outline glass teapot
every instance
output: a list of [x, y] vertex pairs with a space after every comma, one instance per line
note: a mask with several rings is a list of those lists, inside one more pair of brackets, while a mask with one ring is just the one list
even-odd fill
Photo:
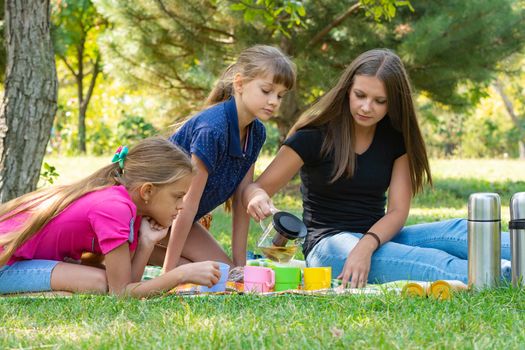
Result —
[[261, 219], [260, 223], [263, 233], [258, 242], [257, 246], [268, 259], [278, 262], [287, 262], [291, 260], [295, 254], [299, 246], [303, 243], [307, 233], [306, 227], [302, 221], [294, 215], [290, 213], [281, 211], [275, 211], [270, 222], [266, 227]]

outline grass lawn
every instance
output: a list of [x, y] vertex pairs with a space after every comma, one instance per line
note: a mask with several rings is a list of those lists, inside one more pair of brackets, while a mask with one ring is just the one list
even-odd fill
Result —
[[[259, 297], [255, 296], [215, 296], [194, 298], [166, 297], [147, 300], [132, 300], [103, 296], [78, 295], [71, 298], [0, 298], [0, 349], [97, 348], [104, 349], [123, 348], [154, 349], [189, 348], [220, 349], [224, 348], [255, 349], [287, 348], [294, 349], [325, 348], [476, 348], [525, 348], [525, 291], [508, 287], [477, 293], [470, 292], [457, 295], [450, 301], [440, 302], [428, 299], [407, 299], [391, 294], [375, 296], [314, 297], [294, 296]], [[454, 217], [466, 217], [466, 205], [469, 194], [475, 192], [498, 192], [502, 198], [503, 229], [507, 229], [509, 217], [508, 204], [512, 193], [525, 190], [525, 162], [506, 160], [435, 160], [431, 162], [435, 184], [434, 189], [425, 191], [414, 200], [409, 223], [425, 222]], [[60, 183], [81, 178], [94, 169], [108, 162], [108, 158], [47, 158], [47, 162], [57, 167]], [[214, 214], [211, 230], [228, 251], [230, 243], [230, 218], [219, 208]], [[299, 214], [301, 210], [298, 192], [298, 179], [276, 197], [276, 206]], [[261, 229], [252, 224], [249, 245], [252, 250]], [[258, 168], [264, 167], [268, 160], [264, 158]]]

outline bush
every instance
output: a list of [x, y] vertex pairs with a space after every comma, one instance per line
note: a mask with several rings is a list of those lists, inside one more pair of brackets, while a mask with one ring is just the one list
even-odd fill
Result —
[[158, 130], [142, 116], [130, 115], [125, 114], [123, 119], [118, 123], [114, 142], [116, 146], [121, 145], [132, 145], [138, 141], [148, 137], [156, 135], [158, 132]]

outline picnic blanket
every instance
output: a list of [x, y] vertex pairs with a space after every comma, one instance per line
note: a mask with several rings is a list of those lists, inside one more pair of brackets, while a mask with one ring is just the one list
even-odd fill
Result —
[[[197, 296], [216, 295], [239, 294], [274, 295], [292, 294], [299, 295], [335, 296], [350, 295], [377, 295], [387, 293], [394, 293], [402, 295], [406, 297], [429, 297], [440, 300], [447, 300], [452, 298], [453, 294], [459, 292], [467, 290], [468, 286], [460, 281], [449, 281], [441, 280], [430, 282], [406, 280], [395, 281], [382, 284], [369, 284], [363, 288], [340, 288], [341, 280], [337, 279], [332, 280], [331, 288], [316, 290], [295, 289], [275, 292], [245, 292], [242, 280], [242, 269], [233, 269], [230, 273], [225, 291], [211, 293], [202, 291], [202, 286], [194, 284], [182, 284], [172, 289], [168, 294], [184, 296]], [[162, 273], [160, 267], [147, 266], [142, 280], [147, 280], [158, 276]], [[247, 262], [251, 265], [272, 267], [276, 264], [265, 259], [260, 259]], [[297, 267], [301, 262], [293, 262]]]
[[[468, 286], [462, 282], [458, 281], [447, 281], [441, 280], [429, 282], [405, 280], [390, 282], [382, 284], [369, 284], [363, 288], [340, 288], [341, 280], [334, 279], [331, 284], [331, 288], [315, 290], [295, 289], [282, 291], [258, 292], [245, 292], [242, 280], [243, 268], [234, 268], [230, 272], [225, 291], [219, 292], [202, 292], [203, 286], [189, 283], [179, 285], [163, 295], [172, 295], [188, 297], [206, 296], [237, 295], [250, 294], [248, 295], [271, 296], [281, 295], [328, 296], [363, 295], [379, 295], [387, 293], [393, 293], [408, 297], [427, 297], [442, 300], [447, 300], [452, 298], [453, 294], [467, 290]], [[71, 296], [73, 293], [56, 291], [54, 292], [13, 294], [8, 296], [51, 297], [64, 297]], [[162, 268], [153, 266], [147, 266], [141, 280], [145, 281], [162, 275]], [[259, 264], [259, 266], [273, 266], [262, 258], [258, 262], [251, 261], [250, 264]], [[300, 261], [293, 263], [300, 266]]]
[[343, 289], [338, 287], [334, 287], [325, 289], [313, 290], [296, 289], [274, 292], [245, 292], [243, 283], [228, 281], [226, 285], [226, 290], [222, 292], [218, 292], [210, 293], [201, 291], [202, 286], [191, 284], [183, 284], [178, 286], [171, 290], [168, 294], [183, 296], [200, 296], [242, 294], [248, 295], [269, 296], [292, 294], [296, 295], [313, 296], [330, 296], [353, 295], [378, 295], [387, 292], [401, 293], [401, 287], [393, 283], [386, 285], [370, 285], [364, 288], [347, 288]]
[[[184, 297], [196, 297], [234, 295], [249, 295], [266, 296], [293, 295], [330, 297], [356, 295], [379, 295], [387, 293], [392, 293], [406, 297], [420, 297], [424, 298], [428, 297], [438, 300], [450, 300], [456, 292], [467, 290], [466, 284], [458, 285], [455, 280], [456, 286], [451, 286], [453, 281], [436, 281], [432, 283], [428, 282], [412, 281], [398, 281], [382, 284], [368, 285], [364, 288], [345, 288], [335, 287], [317, 290], [309, 290], [297, 289], [274, 292], [258, 293], [252, 292], [244, 292], [243, 283], [227, 281], [226, 291], [210, 293], [201, 291], [202, 286], [193, 284], [183, 284], [176, 287], [161, 296], [167, 296], [172, 295]], [[70, 297], [74, 293], [57, 291], [51, 292], [44, 292], [13, 294], [0, 296], [1, 297], [23, 297], [38, 298]], [[429, 288], [422, 292], [414, 285], [425, 286], [429, 286], [433, 285], [438, 286], [438, 293]]]

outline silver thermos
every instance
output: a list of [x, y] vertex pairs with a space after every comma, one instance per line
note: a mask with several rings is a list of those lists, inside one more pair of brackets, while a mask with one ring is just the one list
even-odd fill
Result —
[[475, 193], [469, 196], [468, 207], [468, 279], [469, 287], [480, 288], [492, 287], [498, 285], [501, 277], [501, 203], [499, 195], [495, 193]]
[[509, 222], [509, 226], [511, 249], [512, 282], [514, 286], [523, 285], [523, 277], [525, 273], [525, 192], [520, 192], [513, 195], [510, 201], [510, 215], [511, 221]]

